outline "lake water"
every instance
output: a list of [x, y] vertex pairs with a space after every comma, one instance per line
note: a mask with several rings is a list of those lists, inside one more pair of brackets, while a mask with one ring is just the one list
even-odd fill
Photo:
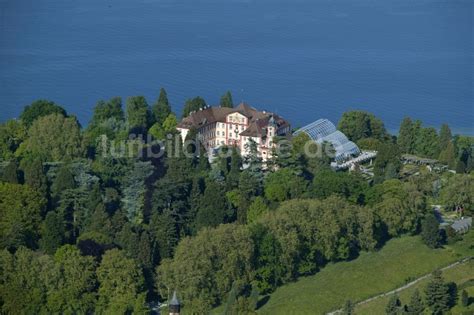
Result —
[[77, 115], [82, 123], [86, 124], [97, 100], [117, 96], [145, 95], [151, 105], [156, 100], [160, 86], [166, 88], [175, 111], [179, 113], [186, 98], [201, 95], [211, 104], [216, 104], [226, 89], [232, 90], [235, 103], [243, 100], [259, 108], [275, 112], [289, 119], [295, 127], [323, 117], [337, 122], [342, 113], [350, 109], [369, 110], [383, 119], [390, 130], [396, 130], [404, 115], [422, 119], [427, 125], [438, 126], [445, 121], [457, 132], [474, 134], [473, 57], [473, 1], [398, 0], [384, 1], [353, 0], [349, 1], [326, 0], [95, 0], [0, 0], [0, 121], [18, 116], [24, 106], [39, 98], [51, 99]]

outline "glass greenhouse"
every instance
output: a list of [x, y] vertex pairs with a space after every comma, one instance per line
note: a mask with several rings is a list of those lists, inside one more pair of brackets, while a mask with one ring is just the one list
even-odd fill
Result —
[[294, 133], [295, 136], [303, 132], [305, 133], [313, 140], [317, 143], [320, 144], [324, 142], [328, 142], [332, 144], [336, 152], [335, 160], [338, 162], [341, 162], [347, 159], [360, 154], [360, 150], [357, 145], [348, 139], [342, 132], [338, 131], [333, 123], [326, 119], [320, 119], [308, 125], [301, 128]]

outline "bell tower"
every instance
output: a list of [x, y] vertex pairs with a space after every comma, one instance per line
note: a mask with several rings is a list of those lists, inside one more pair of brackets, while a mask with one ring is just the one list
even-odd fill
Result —
[[180, 315], [180, 303], [177, 297], [176, 292], [177, 291], [174, 291], [173, 296], [169, 304], [169, 315]]

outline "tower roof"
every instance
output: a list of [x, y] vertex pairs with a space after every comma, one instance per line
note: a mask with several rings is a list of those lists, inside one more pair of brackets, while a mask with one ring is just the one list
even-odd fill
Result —
[[179, 306], [180, 304], [180, 303], [177, 297], [176, 291], [174, 291], [173, 296], [169, 304], [175, 306]]

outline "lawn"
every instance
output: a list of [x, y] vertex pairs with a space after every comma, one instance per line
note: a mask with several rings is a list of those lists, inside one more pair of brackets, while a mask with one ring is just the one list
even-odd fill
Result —
[[[470, 247], [474, 242], [473, 231], [462, 241], [442, 249], [432, 250], [425, 246], [418, 236], [407, 236], [389, 241], [379, 252], [369, 253], [363, 253], [355, 260], [348, 262], [340, 262], [328, 265], [315, 275], [301, 278], [297, 281], [278, 288], [270, 297], [266, 303], [259, 309], [259, 314], [323, 314], [341, 307], [346, 300], [360, 301], [384, 292], [397, 288], [414, 279], [469, 255], [474, 255], [474, 250]], [[379, 312], [369, 314], [381, 314]]]

